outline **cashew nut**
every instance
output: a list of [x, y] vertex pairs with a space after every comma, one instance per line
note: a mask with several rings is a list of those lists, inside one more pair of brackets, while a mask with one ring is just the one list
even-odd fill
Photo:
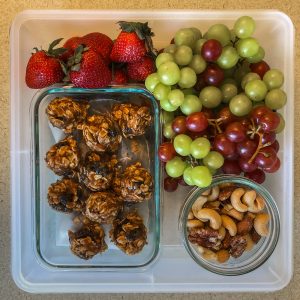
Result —
[[204, 222], [208, 221], [210, 222], [209, 224], [212, 229], [217, 230], [221, 227], [222, 221], [221, 217], [215, 210], [207, 208], [204, 208], [200, 210], [194, 215], [199, 219]]
[[228, 231], [230, 235], [231, 236], [235, 236], [237, 233], [237, 228], [236, 224], [229, 216], [225, 215], [221, 215], [222, 220], [222, 224]]
[[253, 213], [257, 213], [263, 210], [265, 206], [265, 203], [263, 198], [259, 195], [258, 196], [254, 190], [250, 190], [245, 193], [243, 197], [243, 201], [248, 207], [248, 211]]
[[229, 210], [233, 209], [233, 206], [229, 203], [226, 204], [222, 207], [227, 211], [231, 211]]
[[251, 251], [254, 246], [254, 243], [249, 234], [245, 235], [244, 234], [244, 238], [245, 238], [247, 243], [246, 246], [245, 251]]
[[220, 240], [222, 241], [225, 237], [226, 233], [226, 231], [225, 227], [221, 226], [218, 231]]
[[193, 213], [191, 210], [188, 214], [188, 218], [187, 216], [188, 220], [191, 220], [195, 218]]
[[208, 260], [212, 260], [216, 261], [217, 259], [217, 254], [211, 250], [203, 247], [202, 246], [198, 246], [197, 248], [199, 253], [201, 254], [203, 258]]
[[207, 202], [207, 198], [203, 196], [199, 196], [193, 204], [192, 207], [192, 211], [195, 217], [197, 213], [201, 208], [202, 210], [203, 204]]
[[206, 190], [200, 195], [204, 196], [208, 196], [211, 192], [211, 189], [210, 188]]
[[212, 186], [211, 192], [208, 196], [207, 198], [208, 200], [206, 201], [213, 201], [218, 199], [219, 193], [220, 191], [219, 186], [214, 186], [213, 188]]
[[191, 219], [193, 220], [188, 220], [187, 223], [187, 227], [190, 228], [202, 227], [204, 226], [203, 222], [197, 219]]
[[254, 220], [254, 228], [257, 233], [261, 236], [267, 236], [269, 232], [268, 227], [268, 225], [267, 227], [270, 218], [268, 214], [264, 213], [260, 213], [262, 214], [257, 214], [256, 218]]
[[233, 208], [229, 210], [227, 210], [223, 208], [221, 211], [221, 213], [229, 216], [232, 217], [237, 220], [240, 221], [243, 219], [244, 215], [244, 213], [242, 213]]
[[203, 207], [215, 209], [218, 209], [220, 205], [220, 201], [217, 200], [217, 201], [206, 202]]
[[234, 209], [235, 208], [237, 211], [242, 212], [246, 212], [248, 210], [248, 206], [242, 203], [241, 201], [241, 197], [245, 194], [245, 190], [242, 188], [236, 188], [232, 193], [230, 199], [231, 199], [231, 203]]
[[219, 263], [225, 263], [230, 257], [229, 251], [224, 249], [221, 250], [220, 250], [216, 253], [217, 255], [217, 259]]

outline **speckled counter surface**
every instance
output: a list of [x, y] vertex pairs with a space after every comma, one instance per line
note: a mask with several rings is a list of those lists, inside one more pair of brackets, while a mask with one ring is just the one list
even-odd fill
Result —
[[111, 1], [103, 0], [76, 1], [66, 0], [62, 1], [56, 0], [39, 1], [35, 0], [14, 0], [8, 1], [0, 0], [0, 10], [1, 14], [0, 23], [0, 34], [1, 38], [0, 49], [0, 137], [1, 144], [0, 157], [0, 300], [19, 299], [62, 299], [66, 300], [87, 299], [138, 299], [142, 300], [151, 299], [220, 299], [224, 300], [229, 299], [300, 299], [300, 253], [296, 250], [300, 248], [299, 229], [297, 225], [300, 221], [300, 177], [296, 175], [300, 170], [300, 154], [298, 150], [300, 146], [300, 137], [298, 133], [300, 129], [300, 118], [295, 118], [295, 207], [294, 212], [295, 218], [294, 235], [295, 239], [294, 250], [294, 275], [289, 285], [277, 293], [258, 294], [245, 293], [193, 294], [103, 294], [99, 295], [85, 294], [60, 295], [56, 294], [46, 295], [30, 295], [18, 289], [11, 278], [10, 267], [10, 181], [9, 158], [10, 149], [9, 124], [10, 120], [9, 111], [9, 27], [16, 14], [24, 9], [155, 9], [163, 8], [192, 9], [278, 9], [289, 15], [293, 22], [296, 30], [295, 81], [295, 117], [300, 113], [300, 73], [298, 69], [300, 65], [300, 52], [298, 48], [300, 37], [300, 0], [268, 0], [262, 1], [250, 0], [246, 1], [240, 0], [213, 0], [209, 1], [197, 0], [118, 0]]

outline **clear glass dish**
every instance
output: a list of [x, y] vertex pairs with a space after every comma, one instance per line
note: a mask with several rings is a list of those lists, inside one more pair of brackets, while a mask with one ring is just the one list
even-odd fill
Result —
[[[38, 92], [33, 99], [30, 110], [33, 128], [31, 145], [32, 149], [31, 169], [32, 175], [32, 186], [34, 198], [34, 248], [39, 262], [48, 267], [70, 270], [78, 269], [80, 270], [95, 269], [108, 271], [112, 270], [131, 269], [136, 271], [144, 268], [154, 261], [158, 256], [160, 240], [160, 172], [159, 161], [156, 154], [160, 138], [160, 124], [159, 109], [154, 97], [142, 87], [134, 86], [111, 87], [103, 89], [84, 89], [65, 86], [53, 86]], [[50, 147], [65, 136], [62, 131], [52, 126], [48, 120], [45, 111], [47, 106], [53, 98], [67, 96], [77, 99], [88, 100], [90, 105], [89, 113], [107, 113], [114, 103], [122, 102], [148, 105], [154, 120], [143, 136], [130, 139], [123, 138], [121, 149], [118, 153], [118, 158], [130, 156], [131, 160], [123, 160], [123, 166], [140, 160], [143, 167], [149, 169], [153, 177], [154, 191], [151, 200], [138, 204], [134, 204], [131, 208], [136, 209], [143, 218], [147, 231], [147, 242], [142, 251], [134, 255], [126, 255], [109, 240], [109, 225], [104, 225], [105, 238], [108, 248], [104, 253], [96, 255], [91, 260], [83, 260], [74, 255], [69, 248], [68, 229], [72, 229], [72, 214], [67, 214], [55, 211], [49, 205], [47, 199], [48, 186], [59, 178], [46, 165], [44, 158]], [[131, 151], [134, 145], [138, 145], [138, 151]]]
[[194, 261], [202, 267], [212, 272], [222, 275], [241, 275], [253, 271], [264, 263], [272, 254], [278, 242], [280, 231], [280, 221], [278, 208], [272, 196], [262, 185], [258, 184], [253, 181], [241, 176], [223, 175], [219, 175], [214, 178], [210, 188], [214, 186], [226, 183], [233, 183], [238, 187], [242, 187], [254, 190], [265, 199], [265, 207], [263, 211], [269, 214], [270, 218], [268, 226], [269, 230], [269, 234], [265, 237], [261, 237], [260, 241], [249, 251], [245, 251], [239, 258], [230, 258], [226, 263], [219, 263], [218, 261], [205, 259], [199, 252], [196, 245], [192, 244], [188, 239], [188, 230], [186, 225], [187, 223], [189, 213], [195, 200], [208, 188], [196, 188], [191, 191], [187, 197], [182, 207], [179, 218], [179, 227], [183, 243], [187, 251]]

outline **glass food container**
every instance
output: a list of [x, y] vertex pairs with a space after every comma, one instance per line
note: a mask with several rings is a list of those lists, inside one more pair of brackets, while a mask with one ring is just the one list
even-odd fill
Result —
[[[142, 87], [134, 86], [111, 87], [103, 89], [84, 89], [67, 86], [53, 86], [40, 91], [35, 96], [32, 101], [30, 110], [31, 114], [33, 131], [31, 144], [32, 148], [31, 169], [33, 181], [32, 187], [34, 198], [34, 239], [36, 255], [40, 263], [51, 268], [87, 270], [103, 270], [108, 271], [125, 269], [142, 270], [147, 266], [154, 262], [158, 255], [160, 240], [160, 174], [159, 161], [156, 154], [160, 138], [160, 124], [159, 109], [154, 97]], [[87, 260], [81, 259], [73, 254], [70, 250], [70, 245], [68, 235], [68, 230], [73, 228], [72, 219], [75, 215], [58, 212], [50, 207], [47, 200], [47, 192], [50, 185], [60, 178], [49, 169], [45, 161], [46, 153], [50, 147], [65, 137], [63, 131], [52, 126], [46, 114], [46, 109], [51, 100], [57, 97], [71, 97], [76, 100], [86, 100], [90, 106], [87, 114], [109, 114], [113, 105], [117, 103], [132, 103], [149, 107], [153, 122], [142, 136], [131, 138], [123, 138], [117, 154], [118, 159], [121, 163], [123, 168], [135, 162], [141, 162], [142, 166], [151, 172], [153, 179], [153, 191], [151, 200], [131, 205], [127, 210], [137, 210], [138, 214], [142, 217], [147, 230], [147, 242], [142, 251], [134, 255], [127, 255], [123, 252], [110, 241], [109, 232], [111, 225], [103, 225], [105, 233], [105, 240], [108, 246], [107, 250], [101, 254], [96, 255], [91, 259]]]
[[[179, 226], [184, 246], [187, 251], [193, 260], [202, 267], [212, 272], [222, 275], [239, 275], [247, 273], [254, 270], [263, 264], [271, 255], [276, 247], [280, 231], [280, 225], [279, 212], [276, 204], [271, 194], [262, 185], [258, 184], [253, 181], [241, 176], [225, 175], [218, 175], [213, 180], [212, 184], [207, 188], [196, 188], [191, 191], [187, 197], [181, 209], [179, 220]], [[216, 186], [229, 184], [227, 183], [234, 184], [234, 186], [243, 188], [246, 190], [253, 190], [265, 200], [265, 208], [259, 213], [266, 213], [270, 216], [268, 226], [269, 232], [266, 237], [261, 237], [259, 241], [255, 244], [251, 250], [243, 252], [241, 256], [237, 258], [230, 257], [226, 262], [222, 263], [218, 262], [218, 260], [207, 257], [200, 252], [196, 244], [190, 242], [189, 237], [188, 239], [189, 232], [187, 224], [189, 218], [188, 216], [195, 201], [207, 190]]]

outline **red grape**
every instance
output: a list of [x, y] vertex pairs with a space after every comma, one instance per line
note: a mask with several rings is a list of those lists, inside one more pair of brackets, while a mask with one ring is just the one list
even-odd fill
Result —
[[222, 171], [226, 174], [232, 174], [239, 175], [242, 171], [237, 161], [235, 161], [225, 160], [223, 165], [222, 167]]
[[206, 86], [208, 85], [205, 82], [204, 77], [202, 72], [201, 74], [199, 74], [197, 75], [197, 79], [196, 83], [194, 87], [195, 90], [199, 92]]
[[217, 60], [220, 56], [222, 52], [222, 46], [220, 42], [214, 39], [209, 39], [203, 44], [201, 50], [201, 54], [204, 59], [209, 62], [212, 62], [217, 61]]
[[213, 147], [216, 151], [220, 152], [223, 156], [229, 156], [235, 153], [236, 152], [236, 148], [235, 143], [232, 142], [228, 140], [225, 134], [226, 133], [221, 133], [217, 135], [216, 134], [214, 141]]
[[277, 155], [275, 150], [271, 147], [269, 146], [261, 149], [259, 153], [257, 154], [255, 158], [255, 162], [259, 167], [264, 168], [269, 168], [275, 163], [277, 159]]
[[169, 192], [173, 192], [177, 190], [178, 184], [178, 180], [174, 178], [170, 177], [166, 177], [164, 180], [164, 187], [165, 191]]
[[207, 119], [213, 119], [214, 117], [214, 115], [213, 110], [205, 107], [202, 107], [201, 113], [202, 111], [205, 115]]
[[256, 170], [257, 168], [257, 164], [254, 162], [249, 162], [249, 158], [241, 157], [240, 157], [238, 162], [240, 167], [241, 168], [243, 172], [252, 172]]
[[260, 118], [259, 123], [261, 126], [263, 131], [268, 132], [276, 130], [280, 122], [280, 118], [278, 114], [276, 112], [272, 112], [272, 111], [265, 114]]
[[186, 117], [184, 116], [179, 116], [175, 118], [172, 123], [172, 128], [174, 132], [178, 134], [182, 134], [187, 132], [186, 121]]
[[251, 124], [250, 120], [247, 118], [243, 118], [240, 120], [238, 121], [243, 125], [246, 130], [248, 130]]
[[[275, 132], [266, 132], [262, 134], [262, 143], [263, 145], [269, 143], [270, 143], [270, 145], [276, 140], [276, 136]], [[259, 135], [255, 135], [254, 141], [255, 140], [258, 144], [259, 140]]]
[[254, 140], [248, 139], [245, 140], [241, 142], [236, 145], [236, 150], [239, 155], [240, 156], [246, 158], [251, 158], [252, 156], [255, 152], [257, 148], [257, 144]]
[[207, 118], [203, 112], [195, 112], [186, 117], [186, 126], [190, 132], [201, 132], [205, 130], [208, 126], [208, 122]]
[[166, 143], [161, 144], [158, 149], [158, 156], [161, 161], [166, 162], [170, 160], [176, 156], [176, 152], [174, 148], [173, 143], [169, 142], [164, 142]]
[[227, 160], [234, 161], [238, 160], [239, 156], [237, 152], [232, 153], [234, 154], [227, 155], [223, 157]]
[[203, 130], [205, 131], [197, 132], [192, 132], [190, 131], [186, 133], [186, 134], [192, 138], [193, 140], [200, 137], [207, 136], [208, 134], [207, 130]]
[[244, 173], [245, 177], [246, 177], [260, 184], [261, 184], [265, 181], [265, 177], [266, 177], [264, 172], [260, 169], [256, 169], [255, 171], [251, 172], [246, 172]]
[[244, 126], [239, 122], [234, 122], [227, 125], [225, 132], [227, 139], [231, 141], [232, 142], [237, 143], [241, 142], [246, 139], [247, 135], [246, 134], [246, 130]]
[[216, 65], [209, 65], [203, 73], [205, 83], [208, 85], [217, 86], [219, 86], [224, 79], [224, 72], [221, 68]]
[[270, 167], [268, 168], [264, 168], [264, 171], [267, 173], [273, 173], [279, 170], [281, 163], [280, 159], [277, 156], [277, 159], [274, 164]]
[[262, 116], [269, 112], [272, 112], [269, 108], [263, 105], [259, 106], [258, 106], [254, 108], [253, 109], [251, 113], [251, 116], [255, 123], [258, 124]]
[[270, 146], [274, 149], [277, 154], [278, 152], [280, 148], [280, 147], [279, 143], [276, 139]]
[[226, 125], [237, 120], [237, 117], [231, 113], [231, 112], [228, 106], [223, 107], [218, 113], [217, 118], [221, 118], [222, 120], [222, 124]]
[[264, 61], [263, 60], [257, 63], [250, 64], [250, 68], [252, 72], [257, 73], [261, 78], [262, 80], [264, 75], [269, 69], [270, 71], [270, 66]]

